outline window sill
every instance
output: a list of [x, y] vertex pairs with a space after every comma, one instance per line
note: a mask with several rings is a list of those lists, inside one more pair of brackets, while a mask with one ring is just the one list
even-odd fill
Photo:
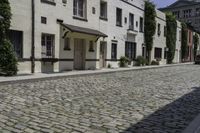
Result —
[[77, 16], [73, 16], [73, 20], [74, 19], [87, 22], [89, 21], [85, 18], [82, 18]]
[[122, 27], [124, 26], [120, 25], [116, 24], [117, 27]]
[[89, 50], [89, 52], [96, 52], [93, 50]]
[[108, 21], [108, 18], [105, 18], [100, 16], [99, 19], [106, 21]]
[[42, 3], [50, 4], [51, 5], [56, 6], [56, 3], [51, 1], [45, 0], [41, 0]]
[[65, 51], [71, 51], [71, 49], [70, 48], [66, 48], [66, 49], [63, 50]]

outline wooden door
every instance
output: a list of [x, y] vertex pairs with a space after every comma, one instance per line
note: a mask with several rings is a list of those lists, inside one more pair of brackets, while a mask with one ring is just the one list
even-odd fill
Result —
[[106, 66], [106, 60], [105, 62], [106, 54], [106, 42], [101, 42], [100, 45], [100, 54], [99, 58], [100, 68], [102, 68]]
[[85, 67], [85, 43], [84, 39], [75, 39], [74, 42], [75, 43], [74, 46], [74, 69], [79, 70], [83, 70]]

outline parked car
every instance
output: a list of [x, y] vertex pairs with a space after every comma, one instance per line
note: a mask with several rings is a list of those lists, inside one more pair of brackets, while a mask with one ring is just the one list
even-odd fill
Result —
[[200, 64], [200, 55], [197, 55], [195, 60], [195, 64]]

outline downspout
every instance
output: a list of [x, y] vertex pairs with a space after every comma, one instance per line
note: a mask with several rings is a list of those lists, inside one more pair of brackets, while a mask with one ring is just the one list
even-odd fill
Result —
[[31, 3], [32, 9], [32, 33], [31, 40], [32, 38], [31, 52], [31, 73], [35, 73], [35, 1], [34, 0], [30, 0], [33, 2]]

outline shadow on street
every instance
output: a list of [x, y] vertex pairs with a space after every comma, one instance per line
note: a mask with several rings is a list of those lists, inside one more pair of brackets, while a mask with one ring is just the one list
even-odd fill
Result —
[[200, 114], [200, 87], [195, 87], [192, 92], [187, 94], [173, 102], [165, 106], [159, 110], [148, 116], [139, 122], [137, 124], [133, 125], [124, 131], [123, 133], [179, 133], [183, 132], [186, 127]]

